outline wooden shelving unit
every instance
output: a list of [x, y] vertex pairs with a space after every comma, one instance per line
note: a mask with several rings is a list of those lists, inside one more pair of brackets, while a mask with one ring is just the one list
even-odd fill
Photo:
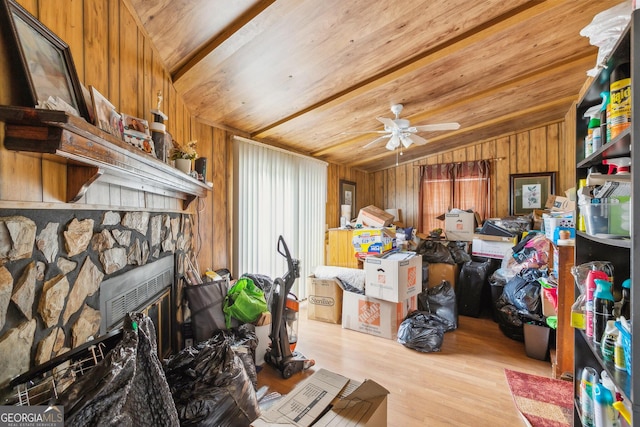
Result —
[[196, 197], [205, 197], [211, 189], [208, 185], [135, 148], [79, 118], [61, 111], [56, 111], [14, 106], [0, 106], [0, 120], [6, 123], [4, 145], [9, 150], [56, 154], [67, 166], [67, 177], [66, 202], [75, 202], [80, 200], [90, 186], [98, 180], [128, 188], [159, 194], [183, 200], [184, 210]]

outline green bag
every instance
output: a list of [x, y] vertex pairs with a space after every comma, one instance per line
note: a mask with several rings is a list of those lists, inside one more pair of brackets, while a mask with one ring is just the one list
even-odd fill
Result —
[[251, 279], [246, 277], [241, 277], [229, 290], [225, 298], [223, 309], [225, 316], [226, 327], [231, 329], [231, 316], [245, 323], [251, 323], [258, 319], [260, 314], [267, 311], [267, 305], [264, 293], [259, 287], [257, 287]]

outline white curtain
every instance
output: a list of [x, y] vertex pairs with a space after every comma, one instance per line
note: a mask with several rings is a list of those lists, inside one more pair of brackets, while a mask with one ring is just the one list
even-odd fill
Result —
[[267, 275], [273, 279], [284, 275], [287, 270], [286, 259], [277, 252], [278, 237], [282, 235], [293, 258], [300, 260], [300, 277], [292, 291], [301, 299], [306, 296], [306, 278], [312, 273], [316, 266], [324, 264], [325, 214], [326, 209], [327, 163], [238, 137], [234, 140], [234, 204], [233, 273], [238, 277], [246, 273]]

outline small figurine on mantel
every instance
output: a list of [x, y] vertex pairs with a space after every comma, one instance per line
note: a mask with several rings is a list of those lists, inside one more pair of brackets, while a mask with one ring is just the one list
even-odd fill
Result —
[[168, 162], [170, 146], [168, 147], [166, 135], [166, 126], [163, 122], [169, 118], [160, 109], [163, 99], [162, 91], [160, 89], [157, 93], [157, 108], [151, 110], [153, 117], [153, 121], [150, 125], [150, 129], [152, 133], [152, 138], [154, 142], [156, 157], [166, 163]]

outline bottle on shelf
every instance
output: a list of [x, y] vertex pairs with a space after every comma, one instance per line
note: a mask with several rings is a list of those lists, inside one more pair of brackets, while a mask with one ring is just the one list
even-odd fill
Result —
[[631, 279], [625, 279], [622, 284], [622, 298], [620, 302], [620, 311], [619, 315], [624, 317], [626, 319], [630, 319], [630, 303], [631, 295], [630, 297], [631, 285]]
[[630, 66], [629, 62], [624, 62], [615, 67], [610, 76], [610, 111], [608, 115], [609, 122], [608, 126], [609, 140], [613, 140], [616, 137], [630, 125], [631, 121], [631, 89]]
[[[596, 280], [607, 280], [608, 277], [606, 273], [600, 270], [589, 270], [587, 274], [586, 283], [586, 292], [585, 315], [585, 332], [587, 337], [594, 338], [594, 302], [594, 294], [596, 290]], [[601, 331], [600, 336], [601, 336], [603, 331]]]
[[593, 300], [593, 341], [598, 346], [601, 342], [602, 338], [605, 334], [606, 327], [609, 320], [613, 320], [613, 311], [614, 299], [611, 290], [611, 283], [607, 280], [599, 279], [595, 279], [596, 289]]
[[593, 388], [594, 421], [595, 427], [618, 427], [619, 425], [617, 412], [612, 405], [615, 401], [613, 396], [608, 388], [601, 382], [597, 382]]
[[579, 394], [582, 423], [584, 427], [595, 427], [595, 420], [593, 394], [594, 385], [598, 382], [598, 373], [593, 367], [587, 366], [582, 369]]
[[600, 350], [604, 361], [613, 363], [614, 359], [615, 347], [618, 336], [618, 330], [615, 325], [615, 321], [612, 315], [611, 320], [607, 320], [605, 331], [602, 336], [600, 343]]
[[584, 117], [589, 119], [587, 135], [585, 139], [585, 152], [584, 154], [585, 158], [593, 154], [596, 149], [596, 145], [598, 148], [601, 146], [600, 123], [600, 107], [601, 106], [597, 105], [590, 108], [585, 112]]

